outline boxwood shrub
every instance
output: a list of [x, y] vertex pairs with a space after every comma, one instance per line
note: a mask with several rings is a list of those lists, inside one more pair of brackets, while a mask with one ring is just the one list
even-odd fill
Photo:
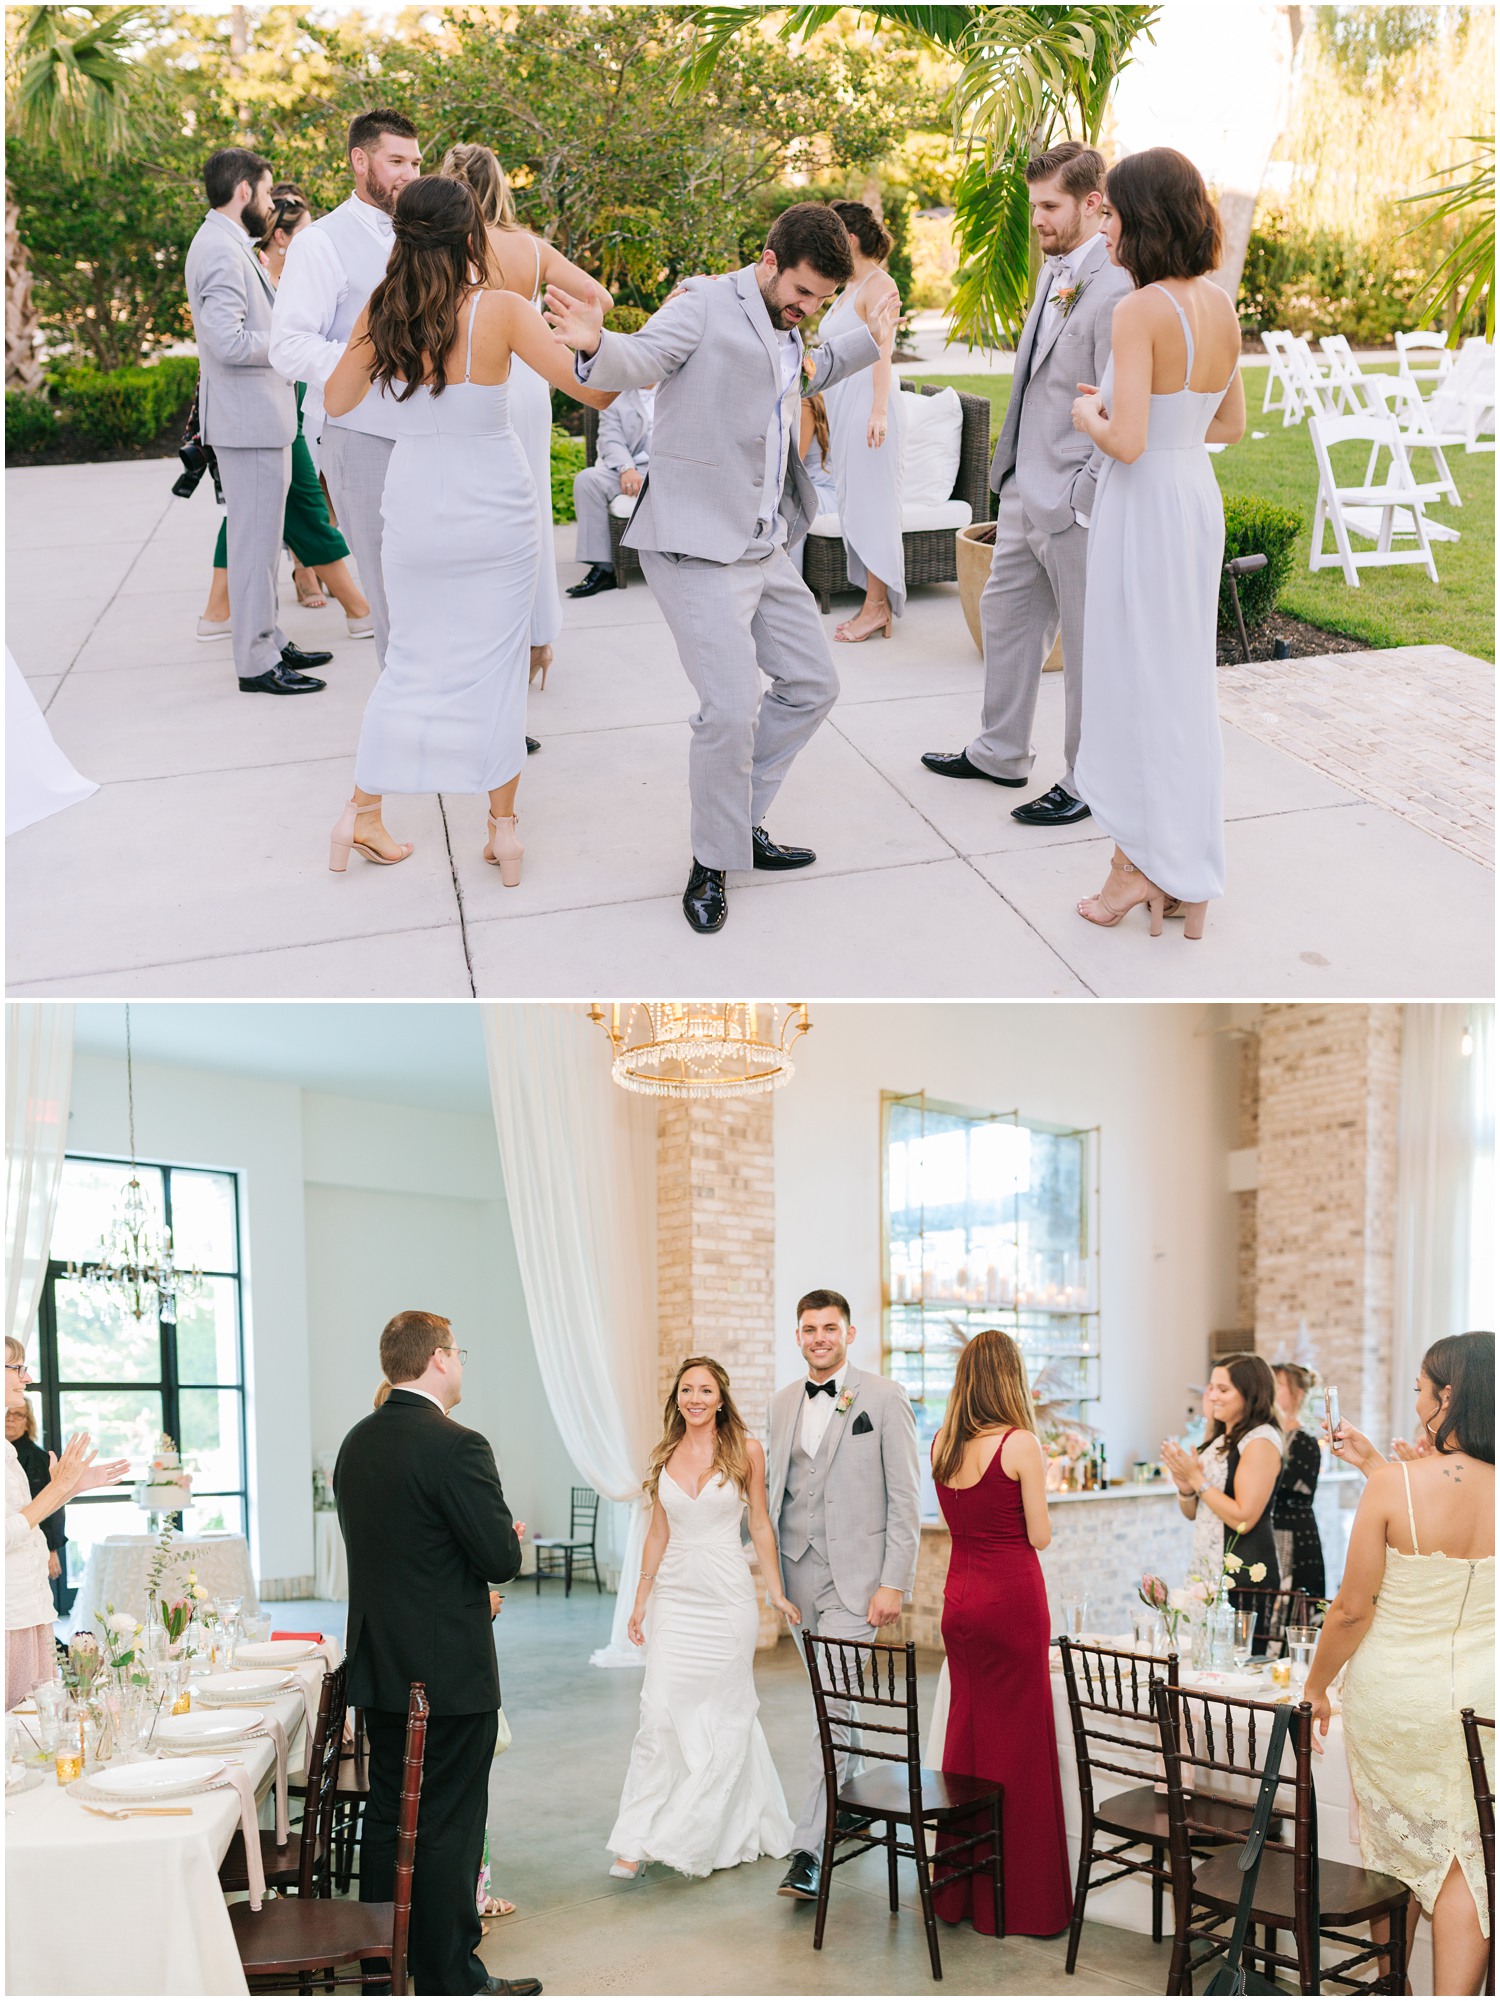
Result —
[[8, 452], [28, 453], [45, 449], [55, 441], [58, 421], [46, 392], [9, 391], [5, 392], [5, 444]]
[[[1289, 577], [1305, 522], [1302, 514], [1256, 495], [1227, 493], [1223, 497], [1225, 520], [1225, 561], [1253, 553], [1263, 553], [1269, 558], [1266, 568], [1239, 578], [1239, 596], [1247, 628], [1252, 628], [1272, 612]], [[1218, 623], [1220, 632], [1235, 633], [1233, 601], [1227, 576], [1220, 583]]]
[[582, 438], [572, 436], [555, 424], [551, 433], [551, 481], [553, 517], [555, 522], [570, 522], [574, 520], [573, 477], [585, 464], [585, 446]]
[[107, 447], [151, 442], [184, 408], [191, 397], [199, 368], [194, 356], [166, 357], [151, 366], [102, 372], [85, 366], [58, 371], [56, 386], [62, 420], [81, 438]]

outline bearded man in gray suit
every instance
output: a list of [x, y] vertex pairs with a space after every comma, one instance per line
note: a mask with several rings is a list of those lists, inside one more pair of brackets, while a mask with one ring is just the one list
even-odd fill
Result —
[[1111, 261], [1100, 227], [1106, 161], [1096, 150], [1068, 140], [1031, 159], [1026, 170], [1034, 225], [1047, 260], [1016, 354], [1010, 400], [992, 463], [991, 487], [999, 496], [992, 568], [980, 601], [986, 683], [981, 733], [961, 752], [926, 752], [922, 764], [939, 775], [1024, 788], [1033, 764], [1032, 730], [1043, 665], [1061, 626], [1065, 709], [1065, 772], [1046, 793], [1013, 809], [1012, 817], [1027, 825], [1065, 826], [1089, 817], [1089, 808], [1076, 794], [1073, 769], [1081, 727], [1083, 622], [1088, 522], [1103, 456], [1087, 435], [1074, 429], [1071, 410], [1082, 385], [1098, 386], [1109, 358], [1114, 305], [1133, 288], [1129, 275]]
[[[801, 1630], [839, 1639], [869, 1641], [898, 1619], [915, 1584], [920, 1539], [918, 1450], [914, 1414], [903, 1387], [892, 1379], [851, 1368], [847, 1353], [856, 1333], [846, 1298], [832, 1290], [815, 1290], [799, 1300], [796, 1334], [809, 1374], [783, 1387], [772, 1401], [766, 1499], [775, 1524], [784, 1593], [801, 1613]], [[809, 1786], [792, 1839], [791, 1864], [779, 1893], [807, 1901], [817, 1896], [827, 1810], [821, 1754], [814, 1725]], [[850, 1732], [850, 1748], [839, 1760], [840, 1781], [847, 1777], [857, 1752], [857, 1733]], [[830, 1702], [828, 1713], [838, 1721], [850, 1716], [850, 1705]]]
[[727, 916], [727, 870], [785, 870], [809, 866], [814, 852], [773, 843], [762, 822], [794, 758], [832, 707], [839, 685], [814, 600], [790, 556], [818, 512], [818, 498], [798, 453], [800, 399], [875, 363], [900, 311], [894, 293], [871, 330], [859, 327], [812, 350], [817, 367], [807, 376], [798, 329], [853, 274], [845, 225], [826, 204], [803, 202], [776, 217], [760, 260], [722, 279], [690, 278], [634, 336], [603, 332], [600, 310], [549, 286], [546, 317], [576, 356], [577, 375], [598, 388], [626, 390], [657, 382], [651, 462], [623, 542], [637, 551], [698, 697], [689, 761], [693, 863], [682, 907], [698, 932], [721, 930]]

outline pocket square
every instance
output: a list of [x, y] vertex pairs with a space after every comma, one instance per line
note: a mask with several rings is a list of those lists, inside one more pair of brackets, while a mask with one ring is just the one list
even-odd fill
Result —
[[859, 1435], [871, 1433], [874, 1429], [869, 1414], [865, 1412], [861, 1412], [856, 1419], [852, 1427], [853, 1435]]

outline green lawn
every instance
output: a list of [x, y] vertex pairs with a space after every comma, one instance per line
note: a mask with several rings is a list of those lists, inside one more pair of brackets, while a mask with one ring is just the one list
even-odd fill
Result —
[[[1306, 567], [1317, 483], [1311, 442], [1305, 424], [1282, 429], [1278, 414], [1260, 415], [1266, 371], [1257, 367], [1245, 370], [1249, 426], [1242, 442], [1213, 457], [1223, 490], [1260, 495], [1301, 512], [1306, 526], [1298, 561], [1280, 603], [1283, 610], [1320, 627], [1379, 646], [1445, 643], [1487, 660], [1495, 659], [1495, 454], [1450, 450], [1446, 456], [1465, 503], [1460, 510], [1444, 504], [1432, 510], [1432, 519], [1461, 529], [1461, 541], [1434, 545], [1440, 582], [1434, 585], [1418, 565], [1361, 571], [1359, 589], [1350, 589], [1338, 568], [1312, 572]], [[990, 397], [996, 432], [1009, 398], [1009, 377], [928, 377], [919, 379]], [[1366, 448], [1351, 445], [1335, 456], [1336, 472], [1352, 482], [1362, 476]], [[1419, 480], [1430, 477], [1430, 457], [1414, 452], [1412, 465]]]

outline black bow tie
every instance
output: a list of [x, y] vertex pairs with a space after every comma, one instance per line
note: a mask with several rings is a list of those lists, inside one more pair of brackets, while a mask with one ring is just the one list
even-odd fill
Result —
[[829, 1397], [835, 1397], [837, 1393], [837, 1385], [834, 1378], [820, 1384], [809, 1381], [805, 1384], [805, 1394], [809, 1399], [825, 1392]]

